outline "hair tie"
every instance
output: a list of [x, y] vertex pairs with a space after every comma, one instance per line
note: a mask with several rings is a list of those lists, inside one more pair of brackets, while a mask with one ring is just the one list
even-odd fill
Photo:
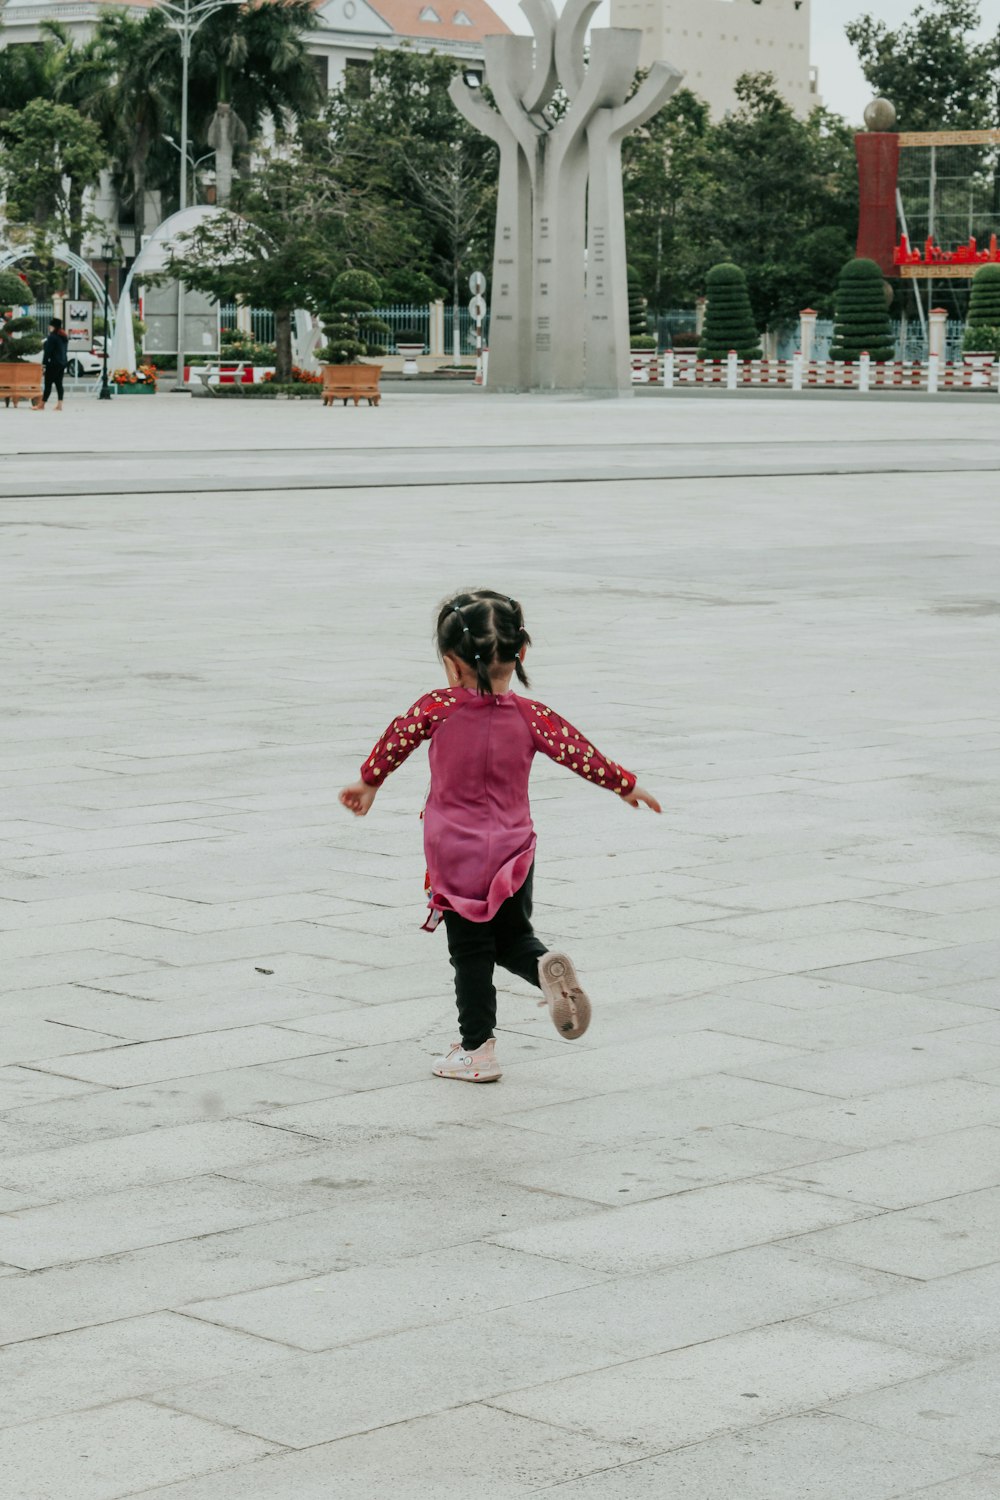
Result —
[[481, 658], [479, 654], [476, 654], [474, 658], [475, 661], [478, 662], [482, 659]]

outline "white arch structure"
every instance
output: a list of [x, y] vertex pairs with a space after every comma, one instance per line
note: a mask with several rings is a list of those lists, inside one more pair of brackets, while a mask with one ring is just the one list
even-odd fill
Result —
[[[89, 264], [66, 245], [62, 245], [52, 250], [52, 258], [77, 273], [93, 293], [97, 303], [103, 302], [105, 284]], [[7, 248], [0, 250], [0, 271], [10, 270], [21, 261], [31, 259], [35, 252], [25, 248]], [[116, 326], [114, 305], [109, 303], [109, 332], [113, 335]]]

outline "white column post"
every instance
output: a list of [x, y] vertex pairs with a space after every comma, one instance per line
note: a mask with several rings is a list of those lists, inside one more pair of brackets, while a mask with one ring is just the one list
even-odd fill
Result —
[[671, 349], [665, 352], [662, 359], [662, 369], [663, 375], [662, 382], [665, 389], [673, 389], [675, 381], [675, 360], [674, 351]]
[[445, 353], [444, 344], [444, 299], [437, 299], [429, 304], [429, 354], [434, 357], [443, 357]]
[[727, 359], [727, 390], [736, 390], [738, 385], [738, 356], [736, 350], [730, 350]]
[[796, 351], [793, 356], [792, 367], [792, 387], [793, 391], [802, 391], [803, 387], [803, 355], [801, 351]]
[[815, 344], [815, 337], [818, 314], [816, 310], [808, 308], [800, 311], [800, 336], [799, 340], [802, 360], [805, 365], [812, 361]]
[[696, 332], [700, 339], [703, 332], [708, 300], [705, 295], [696, 299]]
[[928, 361], [927, 382], [927, 390], [928, 394], [937, 394], [939, 385], [939, 376], [940, 358], [938, 354], [932, 352], [929, 355]]
[[859, 358], [858, 389], [860, 393], [868, 393], [870, 390], [870, 383], [871, 361], [870, 354], [866, 351], [862, 351]]
[[929, 314], [929, 320], [928, 343], [929, 353], [938, 356], [943, 362], [946, 352], [946, 338], [947, 310], [940, 308], [932, 308]]

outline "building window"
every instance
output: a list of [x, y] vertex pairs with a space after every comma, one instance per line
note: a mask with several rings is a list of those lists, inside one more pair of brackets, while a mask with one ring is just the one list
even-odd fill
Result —
[[344, 92], [350, 98], [358, 99], [369, 98], [371, 91], [371, 62], [363, 59], [349, 59], [345, 61], [344, 82]]
[[459, 10], [454, 13], [453, 21], [455, 25], [470, 26], [473, 24], [471, 20], [464, 11]]
[[423, 22], [434, 23], [440, 23], [440, 17], [436, 11], [431, 6], [427, 5], [422, 8], [419, 14], [419, 20]]
[[329, 60], [327, 56], [313, 54], [310, 58], [320, 89], [325, 95], [329, 90]]

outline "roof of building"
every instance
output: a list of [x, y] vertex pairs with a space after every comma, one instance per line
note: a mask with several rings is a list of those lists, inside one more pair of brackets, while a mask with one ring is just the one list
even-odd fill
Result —
[[398, 36], [425, 39], [439, 38], [443, 40], [476, 42], [491, 34], [508, 33], [510, 29], [484, 0], [368, 0], [372, 7], [387, 23]]

